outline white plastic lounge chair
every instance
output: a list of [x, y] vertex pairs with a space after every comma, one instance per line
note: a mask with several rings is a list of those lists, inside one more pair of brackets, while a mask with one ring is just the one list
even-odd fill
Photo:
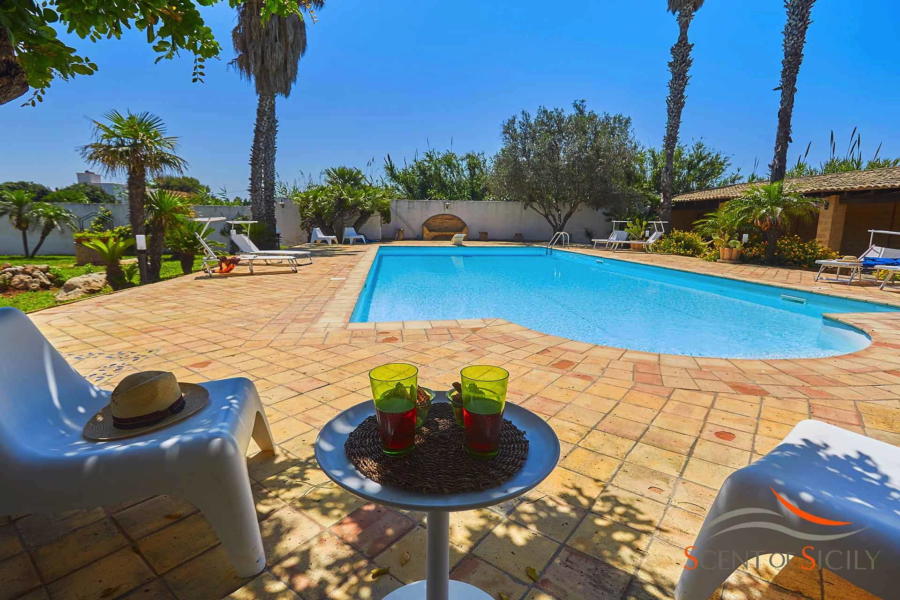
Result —
[[168, 427], [126, 439], [104, 442], [87, 441], [82, 435], [83, 425], [109, 401], [110, 392], [96, 387], [77, 373], [18, 309], [0, 307], [0, 337], [8, 343], [0, 344], [0, 465], [0, 515], [59, 512], [136, 501], [159, 494], [182, 497], [200, 509], [218, 535], [239, 577], [249, 577], [261, 572], [266, 563], [245, 456], [251, 436], [263, 450], [273, 450], [273, 442], [265, 414], [253, 383], [244, 377], [202, 383], [211, 397], [208, 405], [199, 412]]
[[893, 280], [895, 276], [900, 276], [900, 266], [885, 265], [877, 268], [879, 270], [886, 271], [887, 275], [881, 284], [879, 289], [884, 290], [889, 283], [893, 286]]
[[351, 246], [356, 240], [360, 240], [364, 244], [366, 244], [366, 238], [362, 235], [357, 232], [354, 227], [346, 227], [343, 229], [342, 240], [342, 244], [346, 243], [349, 238], [350, 242]]
[[601, 244], [608, 249], [612, 243], [613, 244], [627, 240], [628, 234], [622, 230], [613, 230], [607, 239], [592, 239], [593, 247], [595, 250]]
[[760, 460], [735, 472], [724, 482], [691, 550], [675, 592], [676, 600], [708, 599], [740, 564], [758, 555], [781, 553], [802, 557], [804, 568], [809, 568], [811, 556], [818, 567], [825, 567], [859, 587], [883, 598], [897, 598], [897, 566], [900, 562], [900, 486], [900, 448], [818, 421], [806, 420], [797, 424], [780, 445]]
[[649, 251], [653, 245], [665, 234], [661, 231], [654, 231], [647, 240], [626, 240], [613, 242], [611, 245], [613, 251], [617, 251], [624, 245], [632, 246], [633, 245], [638, 245], [642, 246]]
[[457, 246], [462, 246], [466, 236], [466, 234], [460, 234], [454, 234], [450, 241], [452, 245]]
[[326, 243], [330, 245], [333, 243], [337, 244], [337, 237], [335, 236], [325, 235], [319, 227], [313, 228], [310, 238], [310, 242], [314, 244], [322, 242]]
[[[835, 269], [835, 277], [824, 280], [827, 281], [844, 282], [850, 285], [854, 279], [862, 279], [864, 267], [863, 258], [900, 258], [900, 249], [880, 246], [874, 244], [875, 234], [900, 236], [900, 232], [884, 230], [869, 230], [870, 236], [870, 245], [855, 261], [838, 259], [824, 259], [815, 261], [820, 267], [815, 279], [817, 282], [821, 277], [826, 269]], [[842, 279], [841, 271], [845, 269], [848, 271], [847, 280]]]
[[[238, 257], [242, 263], [246, 263], [249, 269], [250, 274], [254, 274], [254, 262], [258, 260], [264, 261], [267, 265], [269, 261], [282, 262], [286, 262], [294, 273], [298, 272], [296, 257], [285, 255], [264, 255], [240, 254]], [[218, 267], [219, 263], [219, 258], [206, 242], [200, 234], [195, 233], [204, 250], [204, 255], [201, 259], [201, 264], [202, 268], [211, 279], [214, 273], [213, 267]]]
[[232, 230], [229, 235], [241, 253], [257, 255], [264, 258], [275, 256], [290, 256], [296, 259], [306, 258], [311, 265], [312, 261], [310, 251], [292, 250], [260, 250], [255, 244], [249, 236]]

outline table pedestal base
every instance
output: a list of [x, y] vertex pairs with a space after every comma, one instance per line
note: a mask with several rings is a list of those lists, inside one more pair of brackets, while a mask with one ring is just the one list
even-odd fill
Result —
[[[449, 581], [449, 590], [448, 600], [494, 600], [492, 596], [481, 590], [467, 583], [454, 580]], [[426, 581], [422, 580], [402, 587], [395, 590], [386, 596], [384, 600], [423, 600], [426, 596]]]
[[428, 511], [427, 522], [427, 541], [426, 546], [427, 576], [426, 580], [413, 583], [398, 589], [386, 596], [384, 600], [493, 600], [490, 595], [467, 583], [449, 580], [449, 513], [441, 510]]

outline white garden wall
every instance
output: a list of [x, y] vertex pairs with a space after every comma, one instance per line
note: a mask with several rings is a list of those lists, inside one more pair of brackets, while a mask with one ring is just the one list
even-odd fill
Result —
[[[461, 218], [468, 226], [470, 239], [477, 240], [480, 232], [487, 232], [489, 240], [511, 240], [520, 233], [525, 241], [547, 241], [553, 233], [546, 221], [537, 213], [515, 202], [477, 201], [426, 201], [394, 200], [392, 204], [392, 218], [390, 223], [382, 223], [380, 216], [371, 217], [361, 231], [369, 240], [393, 240], [397, 229], [403, 228], [405, 240], [421, 239], [423, 223], [431, 216], [448, 213]], [[612, 228], [603, 213], [592, 209], [582, 208], [570, 220], [566, 228], [575, 243], [587, 241], [586, 229], [598, 237], [606, 237]], [[297, 245], [308, 241], [308, 232], [301, 230], [298, 209], [291, 203], [276, 203], [276, 215], [282, 242], [287, 245]], [[65, 204], [61, 205], [75, 214], [86, 228], [102, 205], [111, 210], [115, 226], [128, 224], [128, 204]], [[74, 254], [72, 231], [54, 231], [42, 246], [40, 254]], [[20, 233], [11, 227], [7, 219], [0, 220], [0, 254], [22, 254]], [[230, 219], [249, 215], [250, 209], [246, 206], [194, 206], [197, 216], [223, 216]], [[225, 223], [215, 223], [213, 239], [225, 243], [227, 238], [220, 233]], [[37, 242], [40, 233], [32, 230], [29, 234], [29, 241], [32, 246]]]

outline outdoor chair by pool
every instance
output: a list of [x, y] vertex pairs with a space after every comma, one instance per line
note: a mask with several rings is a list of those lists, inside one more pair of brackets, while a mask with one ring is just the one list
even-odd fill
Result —
[[347, 242], [348, 238], [350, 241], [350, 246], [357, 240], [361, 241], [364, 245], [366, 242], [366, 238], [362, 235], [357, 232], [354, 227], [345, 227], [343, 231], [342, 238], [342, 244]]
[[613, 251], [618, 251], [623, 246], [642, 246], [649, 251], [652, 247], [664, 234], [662, 231], [654, 231], [647, 240], [625, 240], [613, 242], [611, 245]]
[[[263, 255], [245, 254], [241, 254], [237, 256], [242, 263], [246, 263], [249, 269], [250, 275], [254, 274], [254, 261], [264, 261], [267, 265], [269, 261], [278, 262], [286, 262], [294, 273], [298, 272], [296, 257], [283, 254], [269, 254]], [[204, 250], [204, 254], [201, 260], [201, 267], [207, 274], [211, 278], [215, 272], [212, 267], [218, 266], [220, 262], [219, 258], [212, 249], [200, 235], [195, 233]]]
[[453, 235], [450, 241], [451, 245], [458, 246], [462, 246], [466, 236], [466, 234], [459, 233]]
[[230, 234], [231, 239], [242, 253], [256, 255], [266, 258], [268, 256], [290, 256], [296, 259], [306, 258], [311, 265], [311, 252], [300, 250], [260, 250], [255, 244], [249, 236], [232, 230]]
[[893, 281], [895, 277], [900, 277], [900, 266], [881, 266], [877, 270], [886, 271], [886, 275], [881, 284], [879, 289], [884, 290], [888, 284], [893, 285]]
[[[869, 247], [858, 257], [854, 260], [836, 259], [823, 259], [814, 261], [820, 267], [814, 281], [818, 281], [826, 269], [835, 269], [835, 277], [826, 281], [846, 282], [849, 286], [855, 279], [862, 279], [863, 272], [872, 270], [872, 266], [865, 264], [867, 259], [900, 258], [900, 249], [874, 245], [875, 234], [900, 236], [900, 232], [884, 230], [869, 230], [870, 236]], [[842, 272], [845, 268], [847, 271], [846, 280], [842, 279]]]
[[161, 494], [182, 497], [196, 506], [212, 525], [239, 577], [252, 577], [265, 567], [265, 557], [245, 457], [251, 436], [262, 450], [273, 450], [272, 436], [253, 382], [239, 377], [200, 384], [209, 392], [209, 402], [202, 410], [165, 428], [114, 441], [98, 442], [84, 439], [81, 428], [109, 401], [110, 392], [96, 387], [74, 370], [22, 312], [12, 308], [0, 308], [0, 381], [0, 465], [0, 515], [59, 512], [117, 504]]
[[620, 230], [613, 230], [607, 239], [592, 239], [593, 247], [595, 250], [601, 244], [608, 249], [611, 244], [616, 244], [619, 242], [624, 242], [628, 236], [627, 232]]
[[332, 235], [325, 235], [319, 227], [317, 227], [312, 230], [310, 238], [310, 242], [314, 244], [323, 242], [331, 245], [332, 243], [337, 244], [337, 237]]
[[687, 557], [675, 594], [677, 600], [705, 600], [744, 562], [765, 554], [787, 554], [799, 557], [807, 570], [815, 560], [815, 566], [828, 569], [859, 587], [883, 598], [897, 598], [897, 568], [900, 558], [900, 448], [818, 421], [806, 420], [799, 423], [777, 447], [758, 461], [733, 473], [723, 484]]

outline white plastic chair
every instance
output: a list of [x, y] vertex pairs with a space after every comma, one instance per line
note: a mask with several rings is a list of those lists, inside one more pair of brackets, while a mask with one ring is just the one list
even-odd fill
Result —
[[211, 523], [239, 577], [247, 577], [260, 573], [266, 563], [245, 457], [251, 435], [262, 450], [274, 450], [270, 429], [254, 385], [248, 379], [238, 378], [203, 383], [210, 395], [210, 403], [199, 412], [167, 428], [116, 441], [94, 442], [82, 438], [82, 426], [107, 402], [111, 392], [97, 388], [80, 375], [61, 356], [22, 312], [12, 308], [0, 308], [0, 413], [0, 515], [52, 512], [114, 504], [160, 494], [182, 497], [195, 505]]
[[315, 227], [312, 231], [310, 238], [310, 242], [314, 244], [324, 242], [330, 245], [333, 243], [337, 244], [337, 237], [332, 235], [325, 235], [319, 227]]
[[[801, 557], [806, 568], [814, 558], [818, 567], [825, 567], [865, 590], [884, 598], [897, 598], [897, 567], [900, 557], [900, 448], [820, 421], [806, 420], [800, 422], [777, 447], [760, 460], [733, 473], [723, 484], [690, 551], [692, 558], [687, 560], [675, 591], [676, 600], [708, 599], [740, 564], [759, 555], [782, 553]], [[865, 562], [867, 556], [875, 556], [874, 563]]]
[[351, 246], [355, 240], [360, 240], [363, 244], [367, 243], [365, 237], [357, 232], [354, 227], [345, 227], [343, 231], [342, 238], [342, 244], [347, 242], [348, 238], [350, 241]]

